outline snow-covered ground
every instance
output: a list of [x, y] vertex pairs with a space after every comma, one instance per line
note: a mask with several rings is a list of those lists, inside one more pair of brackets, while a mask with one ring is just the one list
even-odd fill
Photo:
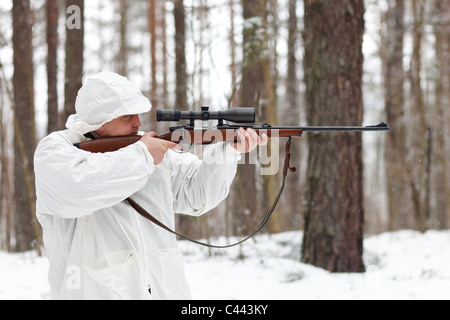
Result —
[[[219, 299], [223, 300], [242, 299], [254, 300], [267, 299], [271, 300], [328, 299], [450, 299], [450, 231], [430, 231], [424, 234], [412, 231], [399, 231], [366, 238], [364, 243], [365, 251], [364, 256], [367, 272], [363, 274], [332, 274], [320, 269], [299, 262], [301, 237], [301, 232], [289, 232], [271, 236], [261, 235], [249, 241], [240, 248], [221, 250], [210, 250], [183, 241], [179, 242], [185, 257], [187, 273], [194, 299]], [[13, 254], [0, 252], [0, 299], [50, 299], [47, 272], [48, 263], [46, 257], [37, 257], [35, 253]]]

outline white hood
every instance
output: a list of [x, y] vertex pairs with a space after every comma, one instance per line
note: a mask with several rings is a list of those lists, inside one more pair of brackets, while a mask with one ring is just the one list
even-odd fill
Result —
[[152, 106], [149, 100], [142, 94], [138, 88], [124, 77], [114, 73], [108, 72], [102, 72], [88, 78], [84, 86], [79, 90], [75, 105], [76, 114], [70, 116], [66, 124], [70, 137], [76, 139], [86, 133], [97, 130], [103, 125], [123, 115], [131, 115], [145, 113], [150, 111]]

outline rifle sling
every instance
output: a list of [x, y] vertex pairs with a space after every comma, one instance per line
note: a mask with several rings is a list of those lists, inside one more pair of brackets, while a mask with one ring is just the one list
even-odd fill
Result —
[[286, 145], [286, 152], [285, 161], [284, 165], [283, 172], [282, 184], [277, 196], [274, 201], [266, 216], [256, 231], [242, 240], [236, 243], [229, 245], [222, 246], [216, 245], [212, 245], [195, 240], [181, 234], [171, 229], [165, 225], [149, 213], [142, 207], [136, 202], [130, 198], [128, 198], [125, 200], [142, 216], [163, 229], [181, 238], [202, 246], [218, 249], [224, 249], [233, 247], [241, 244], [245, 242], [254, 236], [262, 230], [269, 220], [277, 205], [284, 190], [288, 170], [292, 172], [296, 172], [296, 169], [290, 167], [290, 149], [292, 138], [290, 138]]

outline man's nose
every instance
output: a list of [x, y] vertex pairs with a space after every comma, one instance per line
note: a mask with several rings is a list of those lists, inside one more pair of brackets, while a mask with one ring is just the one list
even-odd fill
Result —
[[139, 116], [140, 115], [134, 115], [133, 119], [133, 123], [132, 121], [134, 127], [139, 127], [141, 126], [141, 122]]

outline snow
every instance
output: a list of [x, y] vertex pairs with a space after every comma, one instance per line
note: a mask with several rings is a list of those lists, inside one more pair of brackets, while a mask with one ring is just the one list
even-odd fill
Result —
[[[404, 300], [427, 299], [450, 300], [450, 231], [429, 231], [423, 234], [415, 231], [400, 231], [367, 237], [364, 242], [364, 260], [368, 271], [361, 274], [333, 274], [321, 269], [300, 262], [300, 245], [302, 236], [302, 232], [290, 232], [273, 235], [261, 235], [239, 247], [223, 250], [207, 249], [184, 241], [180, 241], [186, 264], [186, 271], [194, 299], [203, 300], [282, 300], [331, 299], [335, 300], [374, 299]], [[46, 257], [39, 257], [33, 252], [14, 254], [0, 252], [0, 299], [39, 300], [50, 300], [47, 278], [48, 263]], [[226, 241], [224, 239], [215, 239], [214, 244]]]

